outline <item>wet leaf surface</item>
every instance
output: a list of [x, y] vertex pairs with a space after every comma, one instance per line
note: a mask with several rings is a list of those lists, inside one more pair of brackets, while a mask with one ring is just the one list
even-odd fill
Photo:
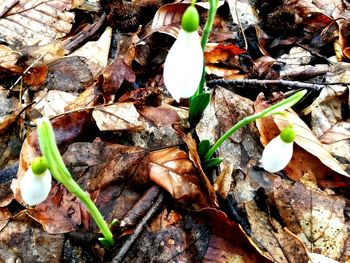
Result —
[[[226, 262], [304, 262], [332, 260], [347, 262], [350, 256], [349, 219], [349, 88], [349, 51], [350, 5], [346, 0], [252, 1], [221, 1], [205, 51], [206, 76], [205, 91], [212, 97], [204, 114], [193, 121], [194, 100], [175, 102], [164, 87], [163, 74], [164, 60], [180, 29], [181, 15], [190, 4], [159, 0], [115, 1], [82, 1], [19, 1], [7, 0], [0, 3], [0, 211], [0, 262], [11, 262]], [[28, 207], [21, 199], [18, 183], [34, 157], [40, 155], [34, 120], [42, 115], [51, 116], [59, 148], [71, 174], [97, 205], [107, 222], [118, 221], [112, 228], [117, 245], [111, 248], [103, 248], [97, 239], [100, 235], [96, 224], [79, 200], [54, 181], [49, 198], [38, 206]], [[264, 146], [289, 123], [280, 115], [259, 120], [239, 130], [220, 146], [212, 157], [223, 162], [210, 168], [200, 158], [220, 136], [240, 120], [273, 104], [297, 90], [306, 88], [308, 93], [288, 114], [297, 131], [292, 161], [283, 171], [273, 174], [267, 172], [261, 167], [260, 160]], [[209, 2], [196, 2], [200, 17], [199, 35], [203, 34]], [[205, 148], [200, 140], [207, 140]]]

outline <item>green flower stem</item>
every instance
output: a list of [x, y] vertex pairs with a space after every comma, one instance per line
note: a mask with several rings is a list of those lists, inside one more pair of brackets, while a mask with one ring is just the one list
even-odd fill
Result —
[[47, 118], [43, 118], [38, 121], [38, 125], [37, 129], [39, 141], [40, 149], [43, 155], [46, 159], [48, 164], [49, 169], [56, 180], [64, 185], [67, 189], [70, 192], [79, 198], [84, 204], [90, 213], [104, 236], [104, 239], [111, 247], [114, 243], [113, 235], [108, 226], [106, 222], [103, 218], [100, 212], [87, 193], [81, 189], [79, 185], [75, 182], [67, 168], [64, 163], [57, 146], [54, 133], [52, 126], [50, 122]]
[[[204, 27], [202, 35], [201, 44], [203, 52], [204, 54], [205, 47], [208, 41], [211, 30], [212, 30], [213, 24], [217, 10], [218, 4], [218, 0], [209, 0], [210, 7], [209, 8], [207, 20]], [[205, 81], [205, 65], [203, 68], [202, 77], [200, 83], [196, 92], [194, 96], [198, 95], [202, 93]]]
[[216, 150], [221, 146], [223, 142], [227, 139], [239, 129], [252, 122], [260, 118], [266, 117], [281, 112], [294, 105], [306, 94], [307, 90], [302, 90], [297, 92], [291, 96], [267, 108], [262, 111], [246, 117], [241, 120], [229, 129], [226, 133], [221, 136], [209, 150], [205, 156], [205, 160], [209, 160]]
[[201, 44], [203, 51], [204, 52], [206, 44], [207, 44], [210, 33], [212, 29], [218, 5], [218, 0], [209, 0], [210, 8], [209, 6], [208, 17], [206, 23], [204, 27], [201, 42]]

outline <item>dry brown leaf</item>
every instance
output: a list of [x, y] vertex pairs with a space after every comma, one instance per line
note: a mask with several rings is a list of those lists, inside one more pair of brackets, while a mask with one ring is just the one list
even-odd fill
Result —
[[193, 208], [199, 209], [205, 207], [210, 207], [211, 201], [206, 196], [201, 186], [201, 183], [198, 179], [196, 170], [186, 153], [178, 148], [169, 148], [167, 149], [151, 152], [149, 156], [150, 162], [150, 179], [157, 184], [168, 191], [176, 201], [189, 205]]
[[[78, 56], [86, 58], [86, 60], [88, 64], [92, 64], [92, 67], [94, 67], [94, 72], [97, 72], [96, 73], [101, 69], [107, 66], [108, 58], [108, 53], [109, 55], [112, 33], [112, 29], [108, 26], [105, 31], [97, 41], [92, 41], [87, 43], [83, 46], [76, 50], [68, 56]], [[96, 68], [95, 64], [99, 66]]]
[[131, 83], [136, 81], [136, 76], [135, 74], [131, 69], [122, 59], [118, 58], [116, 58], [116, 60], [107, 67], [105, 68], [103, 72], [100, 76], [103, 82], [102, 87], [103, 90], [106, 95], [115, 94], [118, 90], [124, 81], [125, 80]]
[[59, 263], [61, 254], [63, 250], [64, 240], [64, 235], [52, 235], [43, 231], [41, 227], [33, 223], [28, 216], [23, 215], [19, 218], [10, 221], [4, 229], [0, 233], [0, 262], [10, 262], [14, 260], [19, 260], [22, 262], [46, 262]]
[[12, 67], [16, 65], [17, 60], [22, 56], [22, 54], [18, 52], [13, 50], [9, 47], [8, 46], [0, 45], [0, 66], [6, 68]]
[[[42, 225], [45, 231], [51, 234], [55, 234], [66, 233], [74, 231], [83, 224], [82, 215], [86, 214], [86, 208], [82, 205], [80, 200], [76, 197], [68, 192], [62, 185], [55, 184], [52, 188], [49, 195], [45, 201], [35, 206], [35, 208], [31, 208], [26, 211], [27, 214]], [[89, 226], [85, 225], [84, 227], [86, 228]]]
[[63, 37], [70, 32], [74, 18], [74, 14], [65, 10], [70, 10], [76, 7], [72, 4], [76, 5], [80, 3], [74, 3], [69, 0], [60, 1], [56, 0], [51, 1], [41, 0], [30, 1], [24, 0], [16, 1], [15, 5], [8, 9], [10, 3], [11, 7], [11, 0], [4, 0], [0, 6], [0, 13], [3, 13], [4, 9], [8, 10], [0, 18], [0, 40], [5, 42], [18, 48], [25, 46], [44, 45]]
[[297, 262], [303, 263], [308, 261], [308, 257], [304, 248], [298, 240], [288, 234], [276, 220], [270, 217], [265, 213], [260, 210], [256, 205], [254, 201], [245, 203], [245, 207], [251, 227], [251, 237], [257, 244], [260, 249], [264, 251], [264, 255], [269, 258], [274, 262]]
[[51, 90], [47, 92], [46, 90], [41, 92], [37, 92], [34, 98], [38, 103], [34, 105], [31, 109], [32, 110], [33, 109], [37, 111], [43, 116], [45, 116], [49, 118], [59, 115], [65, 112], [65, 107], [74, 102], [77, 97], [71, 94], [71, 93], [55, 90]]
[[129, 130], [130, 131], [141, 130], [145, 128], [145, 123], [139, 119], [139, 114], [133, 104], [128, 102], [124, 103], [119, 103], [112, 105], [100, 107], [93, 111], [92, 115], [98, 127], [101, 131], [114, 130], [114, 131]]
[[223, 64], [234, 66], [232, 65], [237, 65], [238, 63], [235, 58], [235, 56], [240, 55], [244, 53], [246, 53], [246, 51], [240, 48], [236, 45], [230, 44], [212, 44], [206, 46], [204, 54], [205, 62], [213, 64], [218, 63], [225, 63]]
[[154, 17], [152, 23], [152, 31], [155, 32], [159, 32], [163, 33], [168, 34], [176, 38], [179, 32], [180, 28], [180, 23], [182, 15], [185, 10], [189, 5], [189, 3], [176, 3], [172, 4], [168, 4], [164, 5], [157, 10], [157, 12]]
[[43, 88], [46, 88], [50, 90], [58, 90], [68, 92], [78, 92], [84, 89], [84, 84], [92, 80], [93, 77], [88, 65], [83, 58], [77, 57], [65, 57], [48, 64], [48, 73], [47, 80]]
[[165, 105], [163, 105], [159, 107], [145, 107], [140, 110], [140, 114], [145, 118], [153, 122], [153, 124], [159, 127], [160, 126], [170, 126], [174, 124], [175, 123], [180, 121], [180, 117], [179, 116], [175, 110]]
[[12, 218], [11, 212], [7, 209], [9, 208], [4, 207], [0, 207], [0, 233], [2, 230], [7, 224], [10, 220], [11, 216]]
[[178, 131], [181, 135], [182, 138], [185, 142], [189, 150], [189, 157], [192, 162], [197, 169], [199, 176], [200, 179], [204, 188], [205, 188], [206, 194], [208, 196], [212, 206], [214, 207], [218, 207], [218, 203], [214, 187], [213, 186], [209, 180], [202, 167], [200, 157], [197, 150], [197, 145], [196, 141], [192, 138], [191, 134], [186, 134], [182, 132]]
[[[275, 183], [274, 198], [280, 214], [286, 226], [304, 242], [309, 251], [316, 252], [333, 259], [339, 260], [343, 253], [346, 241], [349, 237], [348, 226], [345, 221], [344, 214], [345, 204], [345, 200], [341, 198], [327, 194], [318, 189], [317, 186], [307, 187], [301, 183], [297, 182], [293, 185], [289, 184], [282, 180], [276, 179]], [[346, 260], [349, 260], [350, 256], [348, 254]]]

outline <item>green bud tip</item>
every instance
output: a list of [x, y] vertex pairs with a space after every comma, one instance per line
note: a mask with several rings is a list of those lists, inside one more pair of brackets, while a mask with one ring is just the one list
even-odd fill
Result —
[[185, 31], [190, 33], [191, 32], [197, 31], [197, 30], [199, 26], [199, 20], [200, 20], [198, 11], [197, 10], [193, 5], [190, 5], [185, 11], [182, 17], [181, 25], [184, 31]]
[[283, 129], [280, 134], [280, 138], [286, 143], [289, 143], [293, 142], [296, 136], [296, 132], [293, 126], [294, 125], [289, 125], [289, 126]]
[[32, 162], [31, 166], [32, 172], [36, 175], [40, 175], [44, 173], [48, 168], [48, 164], [44, 156], [39, 156], [41, 157], [35, 157], [33, 161]]

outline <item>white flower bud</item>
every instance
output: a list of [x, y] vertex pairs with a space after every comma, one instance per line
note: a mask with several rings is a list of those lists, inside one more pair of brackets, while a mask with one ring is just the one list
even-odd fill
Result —
[[261, 161], [263, 168], [267, 171], [271, 173], [274, 173], [279, 171], [283, 169], [287, 166], [291, 159], [293, 154], [293, 142], [287, 143], [282, 140], [280, 136], [277, 136], [268, 143], [265, 148], [263, 152]]
[[31, 166], [23, 176], [20, 181], [20, 190], [22, 198], [27, 204], [32, 206], [40, 203], [44, 201], [47, 197], [51, 189], [51, 183], [52, 179], [50, 171], [48, 169], [42, 174], [38, 175], [33, 173]]
[[172, 97], [179, 103], [180, 98], [188, 98], [194, 95], [199, 85], [201, 79], [203, 68], [204, 59], [199, 36], [197, 31], [191, 32], [186, 32], [181, 28], [177, 39], [171, 48], [165, 60], [163, 73], [165, 85]]

